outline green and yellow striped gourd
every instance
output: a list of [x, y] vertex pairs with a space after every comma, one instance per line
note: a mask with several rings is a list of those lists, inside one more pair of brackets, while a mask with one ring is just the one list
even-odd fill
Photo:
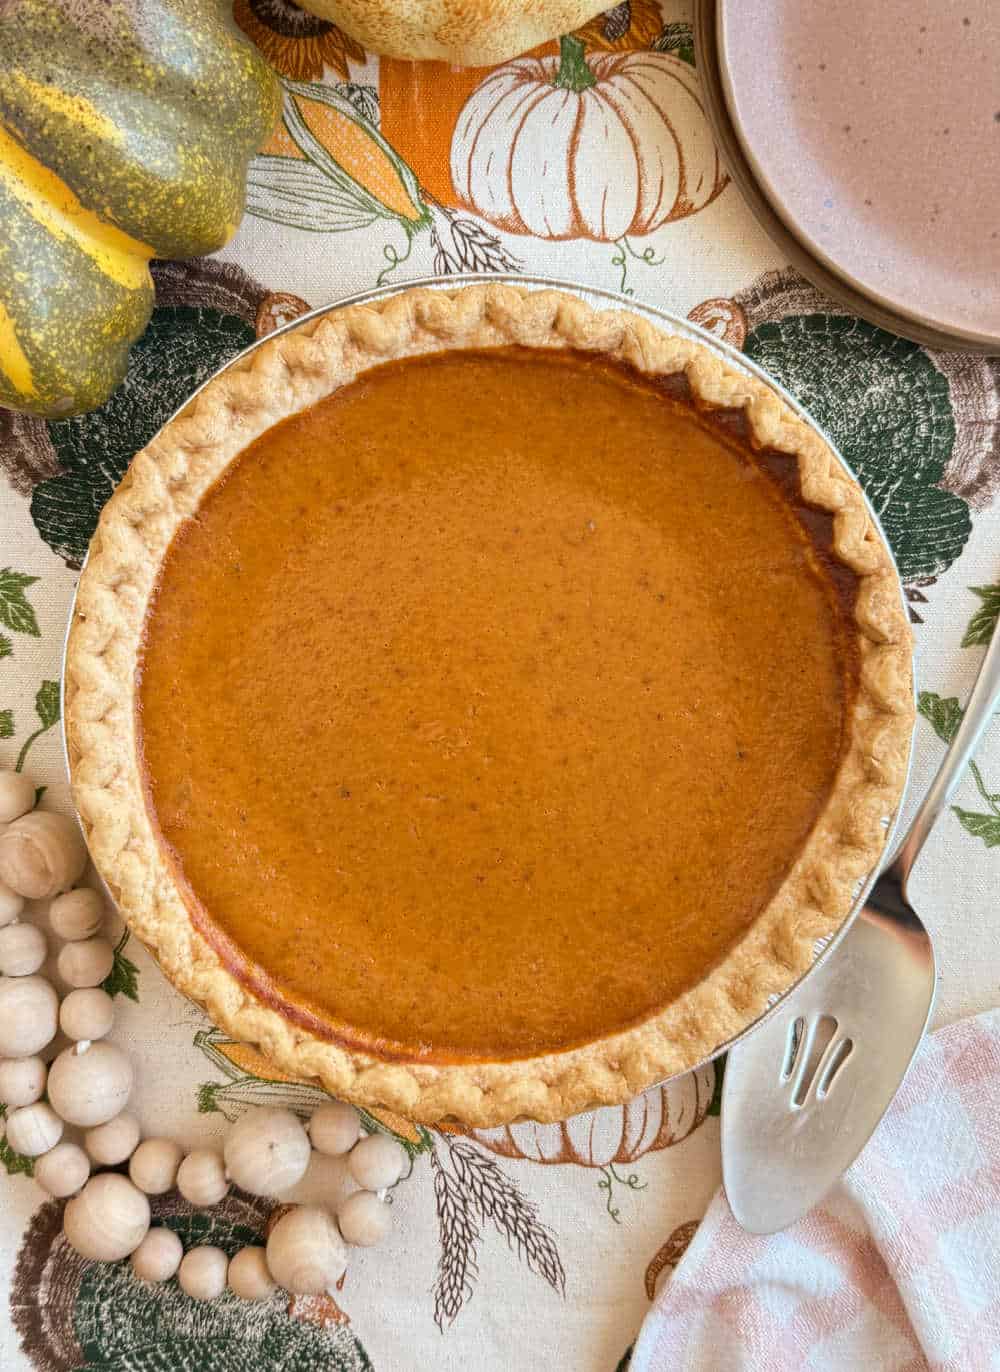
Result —
[[52, 418], [83, 412], [101, 404], [125, 376], [129, 349], [150, 318], [153, 301], [149, 259], [196, 256], [218, 249], [232, 236], [242, 215], [248, 160], [269, 134], [279, 114], [278, 82], [255, 48], [240, 34], [220, 0], [0, 0], [0, 406]]

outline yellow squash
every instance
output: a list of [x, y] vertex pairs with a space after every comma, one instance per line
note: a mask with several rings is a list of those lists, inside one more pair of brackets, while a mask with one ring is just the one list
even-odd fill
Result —
[[272, 130], [280, 105], [276, 78], [216, 0], [0, 0], [0, 349], [0, 405], [52, 418], [82, 412], [102, 403], [125, 375], [129, 349], [148, 321], [153, 301], [149, 259], [197, 256], [223, 246], [242, 217], [248, 159]]

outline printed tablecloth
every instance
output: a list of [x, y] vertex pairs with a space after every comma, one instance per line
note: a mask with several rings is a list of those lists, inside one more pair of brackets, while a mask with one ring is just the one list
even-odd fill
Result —
[[[22, 767], [46, 788], [43, 805], [70, 808], [59, 737], [59, 672], [67, 609], [96, 516], [131, 457], [190, 390], [236, 350], [303, 310], [388, 281], [469, 270], [534, 273], [601, 286], [690, 317], [745, 350], [814, 410], [859, 474], [893, 542], [916, 623], [921, 695], [911, 796], [922, 792], [955, 725], [1000, 604], [1000, 361], [931, 352], [849, 316], [790, 271], [757, 227], [720, 165], [703, 115], [686, 6], [626, 0], [576, 34], [489, 72], [371, 58], [336, 29], [279, 0], [235, 0], [236, 18], [278, 68], [286, 88], [283, 123], [250, 169], [249, 212], [231, 245], [214, 259], [156, 266], [158, 306], [123, 386], [98, 413], [54, 423], [0, 414], [0, 765]], [[8, 1174], [0, 1189], [0, 1368], [58, 1372], [76, 1368], [240, 1372], [247, 1367], [307, 1369], [621, 1368], [658, 1283], [668, 1280], [719, 1181], [718, 1066], [710, 1066], [618, 1107], [556, 1125], [522, 1124], [464, 1135], [429, 1131], [388, 1115], [364, 1116], [365, 1127], [391, 1131], [406, 1147], [412, 1166], [394, 1193], [394, 1236], [379, 1250], [354, 1251], [337, 1298], [195, 1305], [171, 1285], [140, 1288], [125, 1266], [95, 1267], [78, 1260], [59, 1238], [60, 1208], [33, 1185], [28, 1164], [0, 1145]], [[308, 1108], [319, 1089], [279, 1077], [255, 1051], [230, 1041], [169, 987], [150, 958], [123, 935], [110, 981], [119, 1006], [115, 1033], [137, 1062], [136, 1108], [147, 1132], [165, 1132], [187, 1145], [213, 1140], [246, 1105], [270, 1100]], [[938, 1023], [1000, 1003], [1000, 961], [993, 929], [1000, 872], [1000, 729], [995, 726], [925, 856], [913, 888], [935, 939], [941, 968]], [[155, 1205], [183, 1231], [232, 1248], [261, 1232], [270, 1206], [237, 1194], [202, 1217], [171, 1196]], [[303, 1193], [333, 1197], [344, 1185], [340, 1163], [309, 1176]]]

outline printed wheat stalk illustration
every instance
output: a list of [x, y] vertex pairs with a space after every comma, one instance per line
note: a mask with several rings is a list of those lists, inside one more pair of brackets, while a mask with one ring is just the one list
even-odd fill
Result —
[[565, 1273], [550, 1231], [539, 1219], [536, 1205], [524, 1197], [515, 1184], [501, 1169], [496, 1160], [478, 1150], [475, 1145], [463, 1140], [449, 1140], [451, 1159], [458, 1180], [471, 1198], [480, 1218], [491, 1223], [533, 1272], [544, 1277], [557, 1293], [564, 1294]]
[[453, 1321], [472, 1292], [477, 1275], [476, 1246], [481, 1236], [481, 1225], [490, 1224], [506, 1239], [508, 1245], [535, 1274], [543, 1277], [560, 1296], [565, 1293], [565, 1274], [551, 1230], [539, 1219], [537, 1206], [526, 1198], [495, 1161], [469, 1141], [440, 1134], [430, 1155], [442, 1247], [434, 1289], [435, 1321], [442, 1330]]
[[476, 1245], [480, 1237], [480, 1231], [473, 1217], [469, 1197], [456, 1178], [442, 1164], [435, 1149], [431, 1154], [435, 1197], [440, 1229], [441, 1249], [434, 1289], [434, 1321], [443, 1332], [446, 1324], [452, 1323], [466, 1300], [471, 1297], [478, 1270], [476, 1260]]

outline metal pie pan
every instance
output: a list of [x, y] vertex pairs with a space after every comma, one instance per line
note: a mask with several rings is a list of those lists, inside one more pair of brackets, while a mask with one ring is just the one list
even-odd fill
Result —
[[[826, 441], [845, 474], [858, 485], [857, 478], [828, 435], [801, 404], [773, 378], [738, 351], [690, 321], [602, 288], [592, 287], [557, 278], [483, 273], [419, 278], [354, 294], [306, 313], [252, 343], [204, 381], [166, 421], [165, 429], [212, 381], [279, 335], [289, 333], [346, 306], [361, 305], [386, 299], [411, 289], [453, 290], [468, 284], [504, 284], [533, 290], [556, 289], [570, 293], [597, 309], [620, 309], [637, 314], [661, 330], [690, 339], [718, 354], [726, 363], [765, 384]], [[678, 1075], [683, 1076], [706, 1065], [744, 1037], [777, 1008], [822, 960], [833, 952], [863, 906], [882, 865], [880, 861], [857, 889], [854, 905], [847, 918], [816, 951], [816, 958], [811, 968], [736, 1036], [717, 1044], [710, 1054]], [[909, 779], [912, 756], [912, 731], [904, 790], [895, 814], [887, 817], [885, 856], [890, 852]], [[76, 592], [69, 607], [60, 690], [64, 695], [69, 628], [75, 611]], [[67, 780], [70, 776], [65, 704], [61, 698], [62, 743]], [[908, 608], [897, 566], [892, 561], [896, 590], [907, 615]], [[868, 511], [887, 548], [892, 551], [877, 515], [865, 496]]]

